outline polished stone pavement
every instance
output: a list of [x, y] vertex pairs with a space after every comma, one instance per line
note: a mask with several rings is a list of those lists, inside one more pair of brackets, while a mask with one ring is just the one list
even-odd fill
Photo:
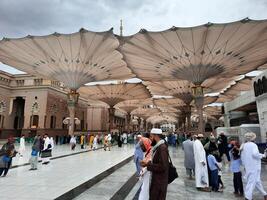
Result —
[[[65, 144], [63, 145], [55, 145], [53, 149], [53, 157], [63, 156], [64, 155], [68, 155], [74, 153], [80, 152], [84, 152], [90, 149], [87, 145], [85, 149], [81, 149], [79, 144], [77, 145], [74, 151], [72, 151], [69, 144]], [[25, 150], [22, 157], [17, 154], [17, 156], [13, 158], [12, 164], [14, 165], [12, 166], [20, 165], [24, 165], [22, 164], [28, 163], [31, 155], [31, 152], [32, 144], [26, 144], [25, 149]], [[17, 142], [15, 145], [15, 148], [18, 152], [19, 148], [19, 144]], [[0, 146], [2, 146], [1, 144]]]
[[97, 200], [108, 200], [115, 194], [118, 189], [122, 187], [129, 178], [134, 174], [135, 168], [135, 167], [132, 160], [130, 162], [119, 169], [107, 177], [103, 180], [96, 184], [92, 187], [74, 199], [77, 200], [90, 200], [88, 199]]
[[[123, 146], [123, 148], [113, 147], [111, 151], [105, 151], [102, 149], [96, 151], [92, 151], [58, 159], [52, 160], [50, 164], [44, 165], [39, 164], [39, 169], [36, 171], [29, 171], [29, 166], [24, 166], [12, 169], [10, 171], [7, 177], [0, 177], [0, 199], [3, 200], [11, 199], [18, 200], [48, 200], [54, 199], [85, 182], [108, 169], [118, 163], [133, 155], [133, 147], [129, 145], [130, 146]], [[57, 147], [61, 149], [65, 147]]]
[[[4, 178], [0, 177], [0, 200], [10, 199], [33, 200], [44, 200], [53, 199], [60, 196], [65, 193], [89, 180], [113, 166], [130, 157], [133, 153], [133, 146], [129, 145], [122, 148], [113, 147], [111, 151], [106, 152], [102, 149], [92, 152], [88, 152], [52, 160], [50, 164], [46, 166], [40, 165], [38, 171], [28, 171], [29, 166], [24, 166], [16, 168], [10, 170], [8, 176]], [[183, 151], [179, 148], [170, 148], [170, 153], [174, 164], [177, 168], [180, 177], [168, 186], [167, 200], [177, 199], [182, 200], [209, 200], [213, 199], [220, 200], [243, 199], [237, 198], [233, 195], [233, 189], [232, 176], [228, 168], [224, 168], [222, 179], [226, 187], [223, 193], [205, 192], [200, 192], [196, 190], [194, 180], [187, 179], [183, 165]], [[135, 170], [134, 163], [131, 161], [128, 163], [98, 182], [75, 198], [76, 200], [91, 199], [95, 200], [109, 199], [122, 187], [123, 187], [133, 174]], [[126, 199], [132, 200], [140, 187], [140, 182], [131, 188], [126, 195]], [[73, 153], [68, 146], [57, 146], [54, 151], [58, 151], [58, 155], [64, 155], [67, 153]], [[267, 166], [263, 164], [262, 176], [263, 184], [267, 190]], [[259, 193], [255, 191], [254, 200], [259, 200], [263, 199]], [[80, 148], [76, 150], [81, 151]]]

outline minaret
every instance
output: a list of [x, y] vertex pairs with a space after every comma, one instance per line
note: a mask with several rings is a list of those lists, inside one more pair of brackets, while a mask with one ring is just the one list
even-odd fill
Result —
[[123, 36], [123, 31], [122, 18], [120, 21], [120, 36]]

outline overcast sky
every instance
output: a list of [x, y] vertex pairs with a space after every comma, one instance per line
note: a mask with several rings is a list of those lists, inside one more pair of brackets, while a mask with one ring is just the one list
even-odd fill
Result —
[[[155, 31], [162, 30], [175, 26], [194, 26], [209, 22], [215, 22], [219, 23], [239, 20], [248, 17], [252, 19], [267, 19], [267, 0], [0, 0], [0, 38], [5, 37], [22, 37], [28, 35], [43, 35], [55, 32], [66, 33], [76, 32], [82, 27], [94, 31], [104, 31], [114, 27], [114, 33], [119, 34], [119, 29], [120, 19], [123, 19], [124, 31], [124, 35], [130, 35], [136, 33], [142, 28]], [[0, 64], [0, 70], [7, 70], [6, 66]], [[16, 73], [12, 69], [10, 73]]]

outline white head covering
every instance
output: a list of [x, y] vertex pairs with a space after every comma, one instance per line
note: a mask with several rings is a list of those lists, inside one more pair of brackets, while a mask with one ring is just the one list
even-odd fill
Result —
[[248, 141], [254, 141], [256, 138], [256, 134], [252, 132], [249, 132], [245, 134], [245, 140]]
[[154, 134], [161, 135], [162, 134], [162, 130], [157, 128], [152, 128], [151, 132], [149, 133]]
[[199, 138], [203, 138], [205, 136], [202, 134], [198, 134], [197, 137]]

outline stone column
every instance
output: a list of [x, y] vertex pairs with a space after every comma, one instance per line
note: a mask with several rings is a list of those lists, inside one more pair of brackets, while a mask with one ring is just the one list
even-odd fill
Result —
[[126, 118], [126, 129], [124, 129], [128, 132], [130, 132], [131, 118], [131, 114], [129, 113], [127, 113]]
[[203, 115], [203, 111], [204, 97], [196, 97], [195, 99], [195, 103], [197, 108], [197, 112], [199, 117], [199, 121], [198, 128], [199, 133], [205, 134], [204, 133], [204, 124]]
[[187, 124], [186, 125], [186, 131], [190, 131], [191, 127], [191, 106], [189, 105], [186, 106], [185, 115]]
[[109, 131], [111, 131], [114, 127], [114, 122], [115, 108], [111, 107], [108, 109], [109, 115]]
[[138, 122], [138, 131], [141, 131], [141, 120], [140, 116], [137, 120]]
[[78, 102], [79, 97], [79, 93], [76, 92], [76, 90], [71, 90], [68, 94], [68, 106], [70, 118], [69, 124], [69, 128], [68, 133], [69, 135], [73, 135], [74, 134], [75, 120], [74, 122], [75, 114], [75, 109]]
[[147, 123], [145, 119], [143, 121], [143, 128], [146, 133], [147, 131]]
[[[10, 102], [9, 109], [9, 113], [7, 114], [11, 115], [13, 111], [13, 106], [14, 100], [17, 98], [13, 97], [10, 97]], [[25, 101], [25, 103], [26, 103], [26, 102]]]
[[175, 124], [175, 130], [178, 130], [179, 128], [179, 118], [177, 116], [177, 122]]
[[196, 104], [197, 111], [199, 118], [198, 132], [202, 134], [204, 134], [204, 127], [203, 112], [204, 96], [203, 88], [200, 84], [196, 84], [193, 88], [192, 86], [192, 93], [194, 97], [195, 101], [195, 106]]
[[228, 113], [226, 113], [222, 116], [224, 116], [224, 127], [230, 127], [230, 113], [226, 112]]

